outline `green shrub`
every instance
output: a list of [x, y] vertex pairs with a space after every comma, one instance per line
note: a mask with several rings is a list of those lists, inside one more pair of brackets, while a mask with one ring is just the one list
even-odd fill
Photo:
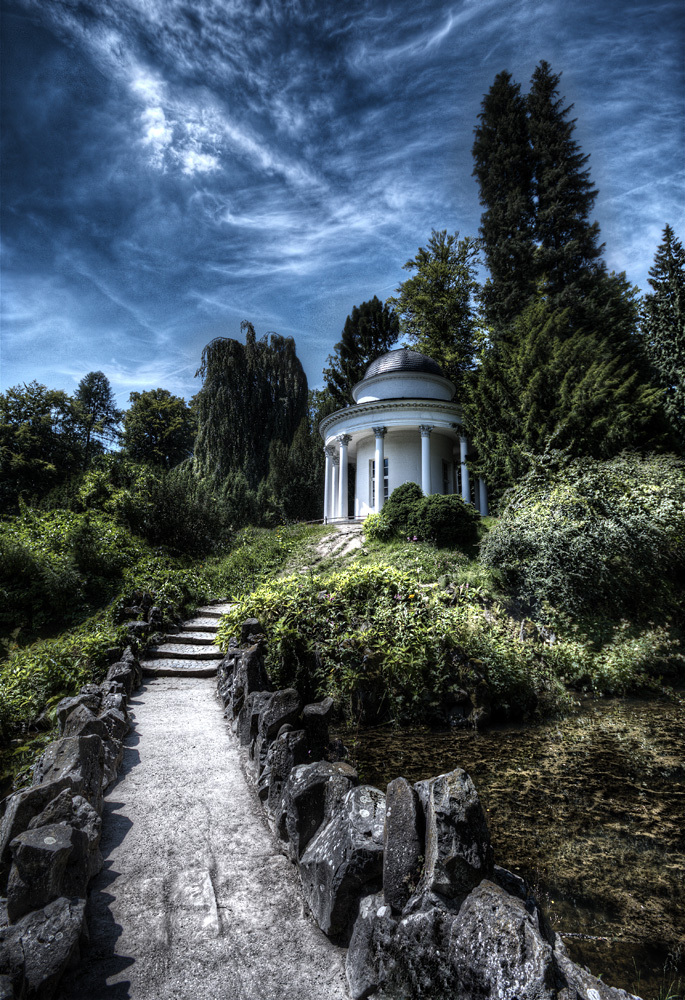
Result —
[[481, 553], [484, 564], [498, 571], [504, 584], [512, 589], [540, 615], [549, 614], [550, 607], [569, 615], [652, 615], [655, 608], [673, 608], [681, 601], [685, 579], [685, 462], [668, 455], [643, 458], [634, 454], [623, 454], [609, 461], [581, 459], [564, 464], [539, 464], [509, 495], [501, 517], [482, 542]]
[[413, 482], [406, 482], [392, 492], [383, 506], [382, 514], [387, 524], [396, 532], [406, 532], [408, 523], [415, 513], [415, 505], [424, 498], [421, 487]]
[[416, 537], [420, 540], [430, 541], [441, 547], [449, 546], [454, 547], [472, 544], [478, 540], [478, 525], [480, 518], [474, 507], [466, 503], [459, 495], [449, 495], [435, 494], [414, 501], [407, 525], [408, 534]]
[[367, 516], [363, 523], [363, 529], [366, 539], [370, 541], [375, 541], [386, 542], [395, 536], [396, 532], [382, 512], [371, 514]]

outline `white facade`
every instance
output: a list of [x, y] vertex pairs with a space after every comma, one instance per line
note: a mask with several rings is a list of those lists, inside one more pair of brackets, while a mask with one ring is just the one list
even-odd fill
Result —
[[[324, 521], [364, 517], [382, 509], [384, 499], [397, 487], [408, 481], [418, 483], [425, 494], [459, 492], [467, 502], [474, 502], [483, 515], [487, 513], [487, 492], [483, 481], [471, 484], [466, 466], [467, 442], [463, 434], [460, 409], [453, 399], [455, 386], [442, 376], [436, 362], [415, 352], [402, 349], [384, 355], [369, 366], [365, 378], [352, 390], [355, 404], [329, 415], [319, 424], [326, 454]], [[348, 501], [348, 464], [355, 467], [354, 502]]]

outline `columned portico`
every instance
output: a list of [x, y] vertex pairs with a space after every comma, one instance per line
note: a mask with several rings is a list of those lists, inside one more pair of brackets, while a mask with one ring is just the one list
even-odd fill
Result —
[[423, 493], [427, 496], [431, 494], [431, 459], [430, 436], [433, 429], [432, 425], [420, 425], [421, 443], [421, 485]]
[[[383, 509], [385, 499], [399, 486], [408, 482], [419, 484], [426, 497], [436, 493], [452, 494], [457, 488], [457, 470], [461, 469], [462, 498], [467, 502], [471, 500], [469, 474], [466, 464], [468, 446], [459, 405], [454, 401], [455, 387], [442, 373], [438, 364], [432, 358], [401, 347], [374, 360], [352, 392], [354, 403], [325, 417], [319, 428], [326, 450], [326, 478], [324, 494], [324, 518], [344, 522], [351, 515], [359, 519]], [[354, 510], [348, 510], [348, 468], [351, 463], [355, 473]], [[487, 511], [487, 495], [484, 484], [477, 482], [475, 502], [482, 512]]]
[[339, 479], [339, 488], [338, 517], [342, 519], [348, 519], [348, 460], [347, 447], [352, 437], [347, 434], [343, 434], [336, 437], [339, 444], [339, 462], [340, 466]]
[[469, 472], [466, 462], [466, 458], [468, 453], [468, 445], [466, 436], [461, 435], [460, 438], [460, 451], [461, 473], [461, 492], [462, 498], [466, 503], [471, 503]]
[[384, 451], [384, 438], [387, 431], [386, 427], [374, 427], [373, 430], [375, 437], [375, 462], [374, 466], [375, 494], [375, 511], [380, 512], [384, 503], [384, 470], [385, 466]]

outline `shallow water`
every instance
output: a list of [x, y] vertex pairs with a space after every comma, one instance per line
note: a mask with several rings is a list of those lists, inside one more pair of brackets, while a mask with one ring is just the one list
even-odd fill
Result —
[[400, 774], [413, 782], [462, 766], [473, 777], [488, 819], [497, 862], [527, 879], [574, 959], [611, 984], [652, 999], [667, 985], [685, 973], [685, 716], [682, 705], [661, 701], [588, 702], [576, 716], [533, 726], [507, 726], [486, 731], [377, 728], [337, 732], [351, 750], [363, 781], [382, 788]]

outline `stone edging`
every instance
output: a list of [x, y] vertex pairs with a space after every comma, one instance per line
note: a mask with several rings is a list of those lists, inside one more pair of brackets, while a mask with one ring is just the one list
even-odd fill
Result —
[[142, 682], [141, 666], [129, 646], [118, 661], [111, 666], [103, 683], [85, 685], [77, 696], [63, 699], [56, 707], [61, 737], [49, 744], [34, 768], [32, 786], [9, 795], [0, 827], [0, 875], [5, 896], [0, 905], [0, 1000], [51, 1000], [65, 970], [78, 963], [80, 941], [87, 936], [85, 917], [87, 886], [90, 879], [102, 869], [103, 860], [99, 850], [103, 791], [115, 781], [123, 756], [123, 742], [130, 728], [126, 701]]
[[386, 792], [360, 783], [356, 772], [344, 759], [344, 747], [331, 748], [328, 732], [333, 700], [305, 705], [296, 689], [274, 691], [264, 665], [265, 640], [258, 620], [243, 622], [240, 639], [233, 638], [218, 673], [218, 690], [233, 731], [250, 756], [246, 776], [255, 786], [280, 850], [296, 864], [309, 908], [320, 929], [334, 942], [347, 947], [346, 972], [351, 998], [358, 1000], [377, 994], [379, 998], [452, 997], [468, 1000], [494, 995], [502, 1000], [635, 1000], [629, 993], [609, 987], [572, 961], [522, 878], [494, 864], [486, 820], [471, 779], [462, 769], [411, 785], [402, 777], [390, 782]]

